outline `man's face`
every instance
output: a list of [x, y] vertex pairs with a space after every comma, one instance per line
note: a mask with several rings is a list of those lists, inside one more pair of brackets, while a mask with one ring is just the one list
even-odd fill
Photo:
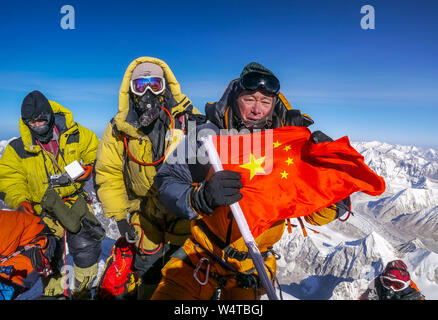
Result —
[[26, 123], [31, 131], [36, 134], [40, 136], [36, 138], [38, 138], [39, 141], [43, 141], [51, 135], [49, 133], [46, 137], [42, 137], [42, 136], [47, 134], [49, 131], [53, 129], [53, 124], [51, 127], [49, 124], [52, 118], [52, 116], [48, 115], [41, 115], [37, 117], [37, 118], [29, 120]]
[[42, 126], [46, 124], [48, 122], [45, 120], [31, 120], [28, 122], [29, 126], [30, 126], [34, 128]]
[[256, 121], [262, 119], [267, 116], [273, 107], [273, 97], [265, 95], [258, 91], [254, 92], [245, 92], [238, 97], [237, 101], [240, 113], [243, 121]]

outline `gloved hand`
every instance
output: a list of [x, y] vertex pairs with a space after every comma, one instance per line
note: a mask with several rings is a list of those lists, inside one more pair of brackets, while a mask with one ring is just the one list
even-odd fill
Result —
[[220, 206], [226, 206], [234, 203], [242, 199], [242, 195], [239, 190], [243, 187], [241, 180], [241, 174], [237, 172], [226, 170], [220, 171], [213, 174], [210, 179], [199, 184], [199, 186], [192, 191], [191, 198], [192, 205], [195, 210], [201, 212], [208, 214], [212, 213], [214, 209]]
[[85, 172], [79, 177], [74, 180], [76, 181], [86, 181], [90, 179], [92, 175], [93, 170], [93, 166], [91, 165], [83, 165], [82, 168], [83, 168]]
[[311, 134], [311, 138], [314, 143], [329, 142], [333, 141], [334, 140], [321, 131], [317, 130], [319, 131], [316, 131]]
[[29, 214], [35, 214], [33, 207], [30, 202], [26, 201], [24, 201], [20, 203], [17, 209], [17, 211], [20, 211]]
[[137, 242], [138, 238], [137, 232], [135, 230], [133, 226], [128, 223], [127, 219], [123, 219], [115, 222], [117, 222], [118, 229], [122, 237], [123, 235], [129, 243], [133, 243]]

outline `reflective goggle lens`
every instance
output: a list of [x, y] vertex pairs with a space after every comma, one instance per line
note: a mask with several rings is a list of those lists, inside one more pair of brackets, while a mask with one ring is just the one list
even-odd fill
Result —
[[404, 289], [408, 287], [410, 282], [410, 281], [405, 282], [400, 280], [388, 278], [389, 277], [381, 277], [381, 280], [384, 287], [388, 288], [388, 289], [392, 287], [393, 290], [395, 291], [399, 291]]
[[269, 93], [274, 94], [278, 93], [280, 88], [280, 84], [277, 78], [273, 76], [261, 74], [256, 72], [250, 72], [243, 76], [240, 81], [242, 87], [245, 89], [254, 91], [259, 89], [263, 89]]
[[164, 89], [165, 86], [164, 79], [160, 77], [149, 77], [147, 78], [139, 78], [131, 81], [131, 88], [133, 92], [139, 95], [141, 95], [145, 93], [148, 87], [149, 87], [151, 91], [157, 94], [161, 93]]

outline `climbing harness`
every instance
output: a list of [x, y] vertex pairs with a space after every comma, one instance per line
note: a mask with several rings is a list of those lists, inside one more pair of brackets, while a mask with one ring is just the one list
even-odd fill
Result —
[[[193, 266], [189, 259], [179, 256], [184, 261], [194, 268], [193, 277], [202, 287], [208, 283], [209, 278], [213, 278], [218, 283], [210, 299], [211, 300], [217, 300], [220, 298], [221, 292], [225, 287], [228, 280], [232, 278], [236, 279], [238, 287], [243, 288], [250, 289], [250, 288], [254, 289], [255, 296], [258, 296], [261, 286], [259, 278], [253, 273], [257, 270], [254, 268], [244, 272], [240, 272], [227, 262], [205, 249], [198, 243], [195, 241], [194, 249], [200, 259], [197, 265]], [[207, 257], [203, 257], [197, 249], [198, 248], [202, 249], [210, 258], [232, 273], [228, 275], [220, 275], [210, 271], [211, 262]], [[205, 277], [204, 281], [199, 280], [198, 274], [203, 264], [206, 264]], [[278, 280], [275, 275], [269, 267], [265, 265], [268, 269], [278, 285]], [[276, 259], [281, 257], [280, 255], [270, 248], [269, 248]]]

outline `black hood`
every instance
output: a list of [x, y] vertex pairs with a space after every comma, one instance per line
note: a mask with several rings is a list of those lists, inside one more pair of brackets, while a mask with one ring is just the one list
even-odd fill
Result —
[[[55, 120], [54, 113], [50, 104], [47, 98], [40, 92], [35, 90], [28, 94], [24, 99], [22, 103], [21, 110], [21, 116], [22, 120], [29, 128], [33, 138], [43, 143], [46, 143], [52, 139], [53, 131]], [[47, 121], [45, 125], [35, 128], [29, 126], [29, 121], [39, 119]]]

